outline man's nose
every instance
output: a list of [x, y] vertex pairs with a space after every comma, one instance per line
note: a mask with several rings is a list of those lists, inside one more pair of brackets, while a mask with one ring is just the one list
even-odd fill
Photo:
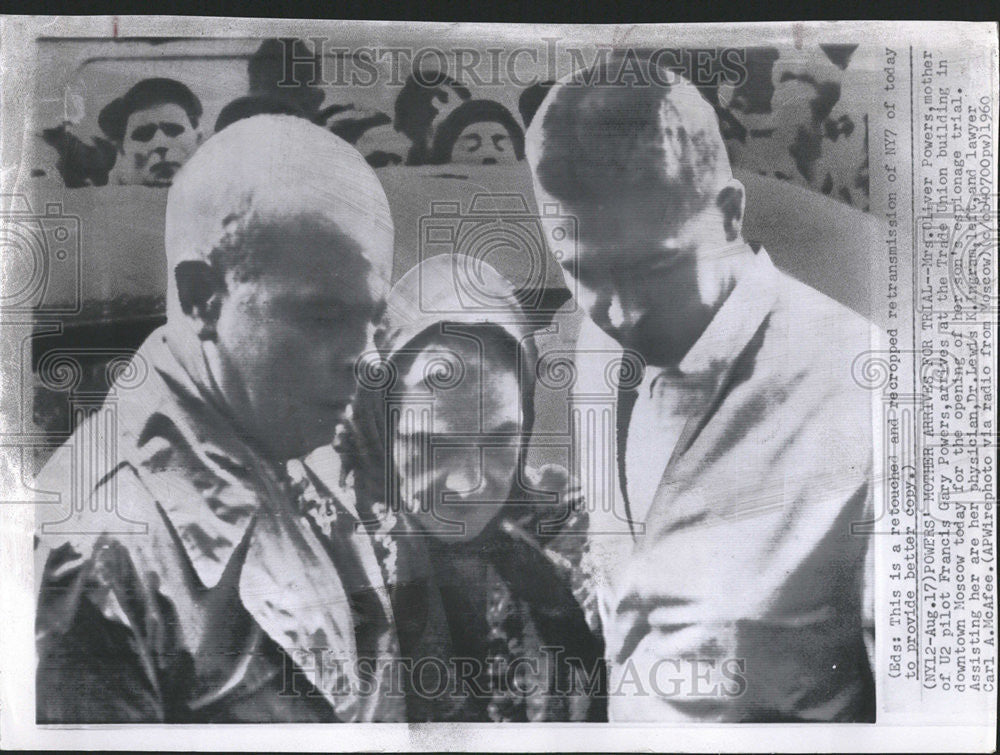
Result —
[[618, 294], [613, 293], [610, 297], [607, 313], [608, 320], [611, 326], [616, 329], [620, 329], [624, 327], [632, 327], [637, 319], [637, 314], [635, 310], [622, 300]]
[[606, 291], [601, 290], [584, 286], [580, 286], [577, 292], [577, 297], [581, 306], [596, 324], [603, 326], [607, 324], [607, 319], [609, 304], [609, 298]]

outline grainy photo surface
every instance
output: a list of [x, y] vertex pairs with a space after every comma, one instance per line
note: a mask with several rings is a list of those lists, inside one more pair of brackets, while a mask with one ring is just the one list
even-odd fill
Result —
[[598, 27], [159, 18], [2, 18], [0, 515], [3, 519], [2, 743], [20, 747], [272, 749], [987, 750], [996, 737], [996, 606], [997, 26], [986, 24], [860, 23]]

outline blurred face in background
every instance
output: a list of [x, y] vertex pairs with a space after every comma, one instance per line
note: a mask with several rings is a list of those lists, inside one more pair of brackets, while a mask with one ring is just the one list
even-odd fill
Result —
[[172, 103], [161, 103], [145, 109], [135, 111], [128, 117], [121, 150], [124, 169], [130, 177], [130, 182], [150, 186], [169, 186], [178, 170], [192, 156], [200, 141], [200, 134], [193, 126], [185, 110], [179, 105]]
[[438, 335], [424, 345], [397, 379], [393, 402], [400, 401], [390, 415], [393, 461], [400, 479], [402, 502], [428, 532], [445, 540], [469, 540], [481, 533], [499, 512], [508, 499], [517, 474], [522, 440], [522, 403], [517, 364], [508, 351], [491, 349], [487, 340], [481, 342], [459, 335]]
[[390, 124], [383, 124], [369, 129], [362, 134], [354, 145], [359, 152], [363, 155], [372, 167], [378, 168], [402, 164], [411, 146], [410, 140], [403, 134], [399, 132]]
[[452, 150], [452, 162], [463, 164], [481, 164], [485, 165], [504, 164], [514, 164], [517, 160], [510, 135], [504, 125], [494, 122], [479, 122], [467, 126], [459, 135]]

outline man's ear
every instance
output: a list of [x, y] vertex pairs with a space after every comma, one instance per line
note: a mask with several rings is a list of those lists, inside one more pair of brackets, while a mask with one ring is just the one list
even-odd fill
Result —
[[198, 337], [202, 340], [213, 340], [216, 336], [216, 328], [222, 301], [226, 288], [224, 278], [216, 268], [201, 260], [188, 260], [178, 263], [174, 270], [180, 304], [184, 314], [196, 321]]
[[731, 242], [739, 238], [741, 233], [745, 206], [745, 191], [743, 186], [737, 179], [730, 179], [719, 192], [716, 199], [716, 203], [722, 214], [723, 221], [727, 240]]

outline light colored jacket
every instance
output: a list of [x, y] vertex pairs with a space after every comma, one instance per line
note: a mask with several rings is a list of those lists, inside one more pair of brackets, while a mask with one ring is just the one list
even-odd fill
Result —
[[591, 553], [609, 666], [609, 718], [614, 721], [874, 721], [872, 676], [864, 642], [862, 598], [867, 542], [861, 523], [870, 519], [872, 473], [871, 394], [851, 378], [855, 359], [871, 348], [872, 328], [863, 318], [777, 270], [762, 249], [681, 367], [698, 373], [716, 361], [720, 377], [706, 411], [690, 417], [673, 452], [648, 448], [648, 463], [662, 468], [662, 477], [643, 521], [633, 521], [620, 473], [626, 441], [628, 391], [619, 394], [611, 373], [592, 364], [612, 353], [615, 345], [591, 323], [583, 325], [577, 350], [578, 379], [573, 389], [577, 464], [591, 508]]
[[399, 655], [390, 608], [367, 533], [346, 535], [325, 545], [295, 506], [295, 496], [283, 469], [260, 454], [233, 421], [201, 372], [200, 353], [175, 342], [166, 326], [147, 339], [101, 409], [82, 424], [42, 470], [35, 487], [62, 495], [59, 505], [39, 506], [36, 553], [37, 611], [37, 697], [39, 722], [359, 721], [404, 719], [403, 700], [369, 692], [357, 674], [360, 657], [379, 661]]

